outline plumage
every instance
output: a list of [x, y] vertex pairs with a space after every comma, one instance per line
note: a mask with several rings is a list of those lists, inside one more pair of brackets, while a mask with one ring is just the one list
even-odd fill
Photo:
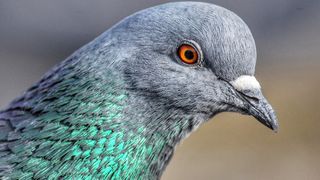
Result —
[[[161, 5], [138, 12], [126, 18], [74, 53], [47, 73], [21, 96], [13, 101], [6, 109], [0, 112], [0, 176], [5, 179], [57, 179], [61, 178], [76, 179], [159, 179], [169, 161], [178, 142], [201, 124], [220, 112], [231, 111], [254, 115], [260, 122], [273, 129], [277, 128], [276, 118], [272, 109], [262, 95], [259, 87], [240, 89], [235, 88], [232, 83], [240, 76], [252, 77], [237, 82], [237, 86], [252, 87], [252, 83], [245, 81], [253, 78], [256, 59], [256, 51], [253, 38], [246, 24], [235, 14], [223, 8], [211, 4], [195, 2], [180, 2]], [[186, 41], [196, 44], [202, 59], [198, 66], [191, 66], [181, 63], [176, 54], [178, 45]]]

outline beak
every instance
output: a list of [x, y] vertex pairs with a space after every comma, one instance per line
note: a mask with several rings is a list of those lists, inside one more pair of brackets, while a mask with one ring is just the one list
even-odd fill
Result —
[[246, 110], [248, 114], [253, 116], [261, 123], [271, 129], [275, 132], [277, 132], [278, 128], [278, 122], [274, 111], [272, 107], [263, 95], [260, 89], [257, 89], [253, 91], [241, 92], [240, 93], [247, 103], [247, 107]]
[[244, 75], [243, 75], [228, 83], [236, 90], [237, 94], [244, 104], [243, 109], [244, 113], [250, 115], [254, 116], [257, 120], [274, 131], [275, 132], [277, 132], [278, 128], [278, 122], [274, 111], [271, 106], [263, 95], [261, 91], [261, 88], [259, 83], [254, 76]]

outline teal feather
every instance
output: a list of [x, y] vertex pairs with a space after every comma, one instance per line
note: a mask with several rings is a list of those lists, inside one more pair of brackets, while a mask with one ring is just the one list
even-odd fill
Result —
[[[122, 118], [125, 105], [128, 95], [123, 89], [116, 88], [121, 87], [122, 81], [114, 82], [114, 79], [100, 79], [103, 83], [89, 83], [98, 81], [79, 77], [78, 81], [62, 80], [57, 81], [48, 89], [39, 90], [35, 94], [32, 89], [26, 92], [25, 97], [32, 93], [35, 98], [27, 100], [27, 106], [10, 110], [6, 112], [17, 111], [23, 116], [33, 114], [34, 118], [29, 123], [23, 124], [18, 124], [19, 134], [20, 138], [9, 144], [8, 146], [13, 155], [6, 158], [5, 161], [14, 167], [11, 172], [6, 174], [6, 177], [14, 179], [18, 177], [25, 179], [48, 177], [50, 179], [55, 179], [59, 177], [69, 178], [73, 179], [78, 177], [82, 179], [103, 178], [111, 178], [115, 179], [130, 178], [135, 178], [140, 179], [151, 175], [149, 171], [150, 161], [157, 161], [158, 155], [166, 142], [159, 137], [156, 144], [151, 143], [152, 139], [148, 139], [145, 135], [145, 127], [129, 125], [117, 120]], [[13, 102], [12, 107], [21, 102], [20, 100]], [[38, 88], [42, 88], [40, 83]], [[25, 114], [21, 111], [25, 110]]]

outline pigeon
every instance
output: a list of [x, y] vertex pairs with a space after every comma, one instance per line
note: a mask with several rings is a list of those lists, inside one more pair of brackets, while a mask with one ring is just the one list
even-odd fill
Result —
[[75, 52], [50, 70], [36, 83], [8, 105], [0, 114], [0, 178], [5, 179], [160, 179], [173, 154], [176, 145], [199, 126], [221, 112], [236, 112], [255, 117], [258, 121], [275, 131], [278, 127], [277, 119], [274, 111], [262, 93], [260, 85], [254, 76], [256, 60], [256, 48], [254, 39], [247, 25], [233, 12], [213, 4], [197, 2], [175, 2], [160, 5], [142, 10], [125, 18], [92, 41]]

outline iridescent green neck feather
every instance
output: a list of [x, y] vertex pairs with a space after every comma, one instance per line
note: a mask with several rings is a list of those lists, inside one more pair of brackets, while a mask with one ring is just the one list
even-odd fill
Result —
[[169, 112], [164, 106], [156, 105], [125, 87], [124, 80], [119, 74], [107, 70], [100, 74], [90, 72], [94, 67], [84, 67], [77, 69], [77, 64], [82, 62], [71, 57], [64, 66], [57, 67], [53, 74], [46, 75], [40, 83], [31, 88], [20, 98], [15, 100], [9, 109], [3, 112], [9, 119], [19, 117], [25, 119], [25, 123], [18, 123], [15, 132], [11, 132], [12, 142], [8, 143], [8, 149], [14, 153], [0, 159], [1, 163], [5, 163], [9, 167], [5, 174], [6, 177], [27, 179], [48, 177], [48, 179], [56, 179], [60, 177], [75, 179], [81, 178], [86, 179], [98, 178], [109, 179], [155, 179], [159, 178], [172, 155], [175, 145], [183, 136], [183, 128], [188, 128], [188, 124], [180, 124], [187, 121], [179, 121], [180, 116], [178, 111]]

